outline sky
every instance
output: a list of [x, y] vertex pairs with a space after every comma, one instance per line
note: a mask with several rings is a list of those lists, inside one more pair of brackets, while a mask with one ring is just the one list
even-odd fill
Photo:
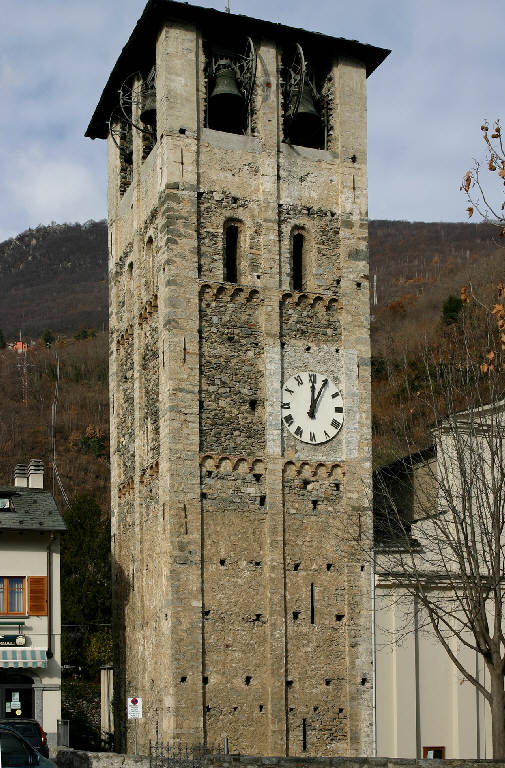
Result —
[[[484, 117], [493, 122], [503, 107], [503, 0], [279, 0], [230, 0], [231, 11], [392, 49], [392, 53], [368, 80], [369, 218], [427, 221], [465, 221], [466, 201], [459, 188], [462, 176], [476, 158], [484, 156], [480, 126]], [[0, 68], [0, 242], [38, 224], [72, 222], [106, 218], [106, 157], [104, 141], [84, 139], [84, 132], [110, 72], [145, 5], [144, 0], [1, 0]], [[200, 0], [192, 4], [224, 10], [227, 0]]]

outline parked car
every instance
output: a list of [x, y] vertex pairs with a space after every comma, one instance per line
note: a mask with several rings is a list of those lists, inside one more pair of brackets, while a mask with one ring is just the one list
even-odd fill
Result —
[[45, 768], [56, 768], [54, 763], [40, 754], [29, 742], [14, 729], [9, 726], [0, 724], [0, 765], [4, 768]]
[[[26, 718], [5, 718], [0, 720], [0, 725], [4, 725], [13, 729], [27, 740], [43, 757], [48, 758], [49, 753], [46, 734], [37, 720]], [[1, 766], [4, 768], [2, 761]]]

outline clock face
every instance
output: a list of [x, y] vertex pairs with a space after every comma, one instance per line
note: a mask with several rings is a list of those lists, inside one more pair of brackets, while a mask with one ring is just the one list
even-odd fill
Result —
[[291, 433], [302, 442], [314, 444], [324, 443], [334, 438], [342, 426], [343, 422], [343, 398], [333, 382], [328, 376], [317, 372], [305, 372], [298, 373], [285, 382], [282, 388], [281, 405], [282, 420]]

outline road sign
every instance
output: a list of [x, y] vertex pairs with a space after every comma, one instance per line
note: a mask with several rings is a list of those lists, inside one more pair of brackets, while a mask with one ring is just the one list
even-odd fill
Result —
[[142, 699], [137, 697], [128, 698], [128, 719], [138, 719], [142, 718]]
[[137, 755], [137, 720], [142, 718], [142, 698], [136, 697], [128, 698], [128, 719], [134, 719], [134, 754]]

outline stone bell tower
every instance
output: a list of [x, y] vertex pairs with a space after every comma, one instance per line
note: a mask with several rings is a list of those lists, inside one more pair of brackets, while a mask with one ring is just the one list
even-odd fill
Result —
[[108, 140], [112, 538], [116, 655], [116, 727], [131, 749], [132, 732], [126, 721], [126, 696], [142, 696], [144, 716], [139, 723], [139, 750], [144, 753], [157, 725], [161, 738], [220, 745], [227, 736], [231, 752], [270, 755], [364, 755], [372, 753], [372, 659], [369, 567], [371, 450], [366, 148], [366, 80], [389, 52], [350, 41], [167, 0], [150, 0], [113, 70], [85, 135]]

